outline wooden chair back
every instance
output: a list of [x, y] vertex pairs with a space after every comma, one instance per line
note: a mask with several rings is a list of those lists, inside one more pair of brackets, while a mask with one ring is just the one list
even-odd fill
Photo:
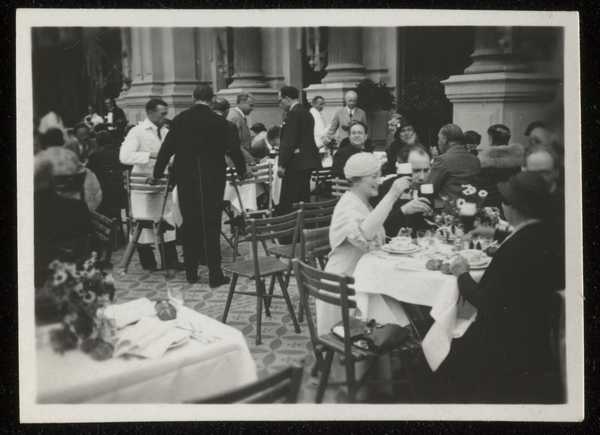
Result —
[[115, 219], [111, 219], [101, 214], [91, 210], [91, 220], [93, 231], [93, 236], [94, 240], [93, 247], [102, 251], [102, 261], [110, 262], [113, 249], [117, 223]]
[[265, 241], [271, 241], [283, 238], [291, 240], [292, 248], [292, 255], [296, 256], [296, 251], [300, 225], [302, 215], [301, 211], [298, 210], [281, 216], [256, 219], [250, 219], [248, 223], [255, 273], [256, 278], [260, 276], [258, 249], [259, 242], [264, 245]]
[[340, 198], [344, 193], [350, 189], [350, 182], [347, 180], [340, 178], [335, 178], [331, 180], [331, 184], [332, 196]]
[[350, 309], [356, 308], [356, 303], [354, 299], [349, 298], [355, 295], [355, 291], [353, 287], [354, 282], [354, 278], [347, 276], [338, 275], [322, 271], [308, 265], [297, 259], [293, 260], [294, 273], [296, 278], [301, 301], [306, 318], [313, 344], [314, 345], [323, 343], [320, 339], [313, 319], [309, 304], [309, 297], [311, 296], [318, 300], [340, 307], [343, 327], [344, 331], [344, 346], [345, 354], [349, 356], [352, 355], [352, 343], [350, 337]]
[[273, 202], [271, 194], [271, 190], [273, 182], [274, 173], [273, 172], [273, 164], [271, 161], [267, 161], [250, 166], [250, 173], [248, 173], [244, 179], [241, 179], [234, 168], [227, 168], [226, 173], [226, 179], [233, 187], [236, 193], [236, 196], [240, 205], [242, 212], [245, 213], [245, 208], [238, 187], [250, 184], [262, 184], [267, 192], [268, 198], [268, 202], [267, 209], [254, 211], [250, 214], [265, 214], [268, 216], [272, 216], [273, 206]]
[[311, 181], [315, 183], [315, 187], [311, 193], [319, 197], [327, 197], [330, 193], [330, 180], [335, 177], [332, 172], [332, 167], [328, 168], [324, 168], [315, 170], [311, 173]]
[[300, 202], [293, 205], [295, 209], [303, 210], [303, 217], [302, 228], [317, 228], [330, 225], [332, 215], [338, 200], [338, 198], [316, 202]]
[[303, 367], [299, 366], [291, 366], [283, 370], [260, 380], [250, 385], [241, 388], [208, 398], [189, 402], [197, 404], [221, 404], [244, 403], [264, 404], [271, 403], [297, 403], [303, 374]]
[[[168, 176], [155, 180], [155, 184], [148, 184], [149, 177], [147, 174], [133, 173], [126, 175], [125, 187], [128, 195], [128, 211], [130, 218], [134, 220], [153, 221], [158, 221], [162, 219], [165, 209], [169, 192], [173, 189]], [[137, 208], [132, 200], [132, 195], [145, 195], [147, 200], [143, 202], [143, 207]]]
[[324, 269], [327, 256], [331, 250], [331, 247], [329, 241], [329, 227], [320, 227], [322, 228], [308, 229], [303, 229], [302, 233], [300, 251], [300, 258], [306, 262], [315, 265], [319, 265], [321, 269]]

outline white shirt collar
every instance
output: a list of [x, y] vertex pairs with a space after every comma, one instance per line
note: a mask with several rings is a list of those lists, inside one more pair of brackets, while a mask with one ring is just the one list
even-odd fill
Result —
[[289, 110], [291, 111], [295, 106], [299, 104], [299, 102], [297, 101], [291, 105]]
[[348, 113], [353, 114], [354, 114], [354, 112], [356, 108], [350, 109], [347, 105], [346, 108], [348, 112]]
[[158, 128], [154, 123], [147, 118], [146, 118], [139, 124], [143, 127], [141, 128], [148, 129], [157, 130]]

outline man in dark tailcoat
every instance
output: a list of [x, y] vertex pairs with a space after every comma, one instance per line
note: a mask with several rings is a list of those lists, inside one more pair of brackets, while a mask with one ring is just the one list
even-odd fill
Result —
[[498, 185], [504, 213], [514, 230], [502, 243], [480, 281], [476, 283], [468, 272], [469, 265], [459, 256], [451, 263], [450, 270], [457, 278], [461, 295], [478, 309], [477, 318], [462, 338], [453, 342], [451, 353], [439, 371], [457, 382], [453, 389], [453, 401], [516, 403], [558, 403], [561, 399], [559, 362], [550, 339], [561, 315], [555, 302], [558, 292], [565, 289], [565, 253], [560, 234], [548, 219], [551, 208], [551, 195], [546, 182], [538, 173], [523, 172]]
[[174, 161], [175, 182], [178, 188], [179, 201], [183, 220], [183, 249], [187, 280], [191, 283], [198, 281], [197, 267], [199, 263], [207, 265], [209, 270], [209, 286], [215, 287], [228, 283], [230, 278], [224, 276], [221, 268], [220, 235], [222, 206], [225, 184], [225, 154], [229, 155], [233, 161], [240, 176], [245, 176], [246, 166], [240, 148], [232, 141], [229, 126], [226, 120], [212, 111], [209, 105], [213, 99], [212, 87], [199, 85], [193, 93], [195, 104], [175, 117], [172, 122], [170, 131], [162, 145], [154, 169], [154, 178], [160, 177], [173, 153]]
[[299, 90], [290, 86], [283, 86], [280, 91], [280, 105], [286, 114], [282, 129], [278, 162], [278, 176], [283, 179], [282, 184], [279, 205], [279, 214], [285, 214], [293, 211], [293, 202], [310, 201], [310, 177], [312, 170], [320, 168], [320, 157], [314, 138], [314, 119], [307, 109], [299, 103]]

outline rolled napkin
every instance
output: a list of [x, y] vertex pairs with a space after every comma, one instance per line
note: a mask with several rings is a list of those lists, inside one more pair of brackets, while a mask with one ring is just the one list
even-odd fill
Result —
[[155, 303], [146, 298], [141, 298], [121, 304], [111, 305], [105, 308], [104, 317], [113, 321], [116, 328], [119, 329], [136, 322], [145, 317], [155, 316]]
[[115, 346], [115, 357], [123, 355], [134, 355], [154, 359], [162, 357], [171, 346], [178, 344], [188, 339], [192, 333], [182, 329], [176, 328], [174, 322], [164, 322], [155, 317], [147, 317], [142, 319], [136, 324], [124, 329]]

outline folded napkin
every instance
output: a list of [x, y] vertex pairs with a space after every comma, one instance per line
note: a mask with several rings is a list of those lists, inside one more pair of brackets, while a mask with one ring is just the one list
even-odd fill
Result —
[[136, 324], [129, 327], [123, 330], [116, 343], [114, 356], [116, 357], [127, 354], [153, 359], [162, 357], [171, 346], [181, 343], [189, 338], [191, 334], [190, 331], [177, 328], [173, 322], [169, 321], [162, 321], [155, 317], [145, 317]]
[[104, 313], [105, 317], [113, 321], [117, 329], [121, 329], [128, 325], [136, 322], [145, 317], [156, 315], [155, 308], [155, 303], [146, 298], [141, 298], [121, 304], [107, 306]]

